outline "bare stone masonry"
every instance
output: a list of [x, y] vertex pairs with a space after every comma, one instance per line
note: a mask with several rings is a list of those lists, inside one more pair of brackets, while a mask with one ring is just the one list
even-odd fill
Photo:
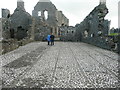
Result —
[[[59, 30], [58, 26], [67, 25], [68, 26], [69, 25], [69, 21], [64, 15], [61, 11], [58, 11], [54, 4], [49, 0], [46, 1], [40, 0], [36, 5], [34, 8], [33, 12], [32, 13], [33, 18], [34, 17], [38, 17], [43, 21], [44, 21], [49, 24], [50, 27], [52, 27], [51, 33], [52, 33], [56, 36], [58, 37], [58, 30]], [[45, 19], [45, 12], [48, 12], [48, 16], [47, 17], [49, 18]], [[40, 17], [39, 15], [40, 12]]]
[[[110, 25], [110, 21], [104, 19], [104, 18], [108, 12], [108, 10], [105, 3], [101, 3], [100, 1], [100, 4], [93, 9], [87, 17], [86, 15], [86, 18], [78, 25], [76, 25], [76, 35], [78, 38], [78, 40], [80, 40], [84, 42], [92, 44], [103, 48], [110, 49], [110, 47], [107, 43], [106, 41], [107, 39], [109, 29]], [[78, 36], [78, 32], [79, 34], [81, 36]]]
[[18, 0], [17, 5], [17, 7], [12, 15], [11, 14], [10, 21], [11, 25], [11, 29], [14, 29], [15, 33], [13, 34], [15, 34], [15, 38], [17, 38], [19, 40], [24, 38], [27, 37], [27, 31], [29, 30], [30, 26], [32, 23], [32, 18], [30, 14], [25, 11], [24, 6], [24, 2], [19, 2]]
[[[10, 52], [8, 51], [14, 50], [10, 48], [13, 47], [13, 46], [17, 48], [18, 46], [23, 45], [30, 42], [31, 41], [37, 40], [38, 41], [44, 41], [48, 34], [53, 33], [57, 39], [58, 37], [59, 39], [60, 31], [59, 27], [63, 26], [67, 26], [69, 25], [69, 21], [66, 16], [61, 12], [63, 11], [58, 11], [54, 4], [49, 0], [40, 0], [36, 5], [34, 8], [32, 15], [32, 16], [27, 12], [26, 11], [24, 7], [24, 1], [22, 0], [18, 0], [17, 3], [17, 7], [14, 11], [14, 13], [10, 15], [10, 11], [7, 9], [2, 9], [2, 24], [3, 28], [2, 33], [3, 43], [4, 41], [3, 45], [2, 50], [3, 48], [3, 53]], [[14, 42], [14, 45], [11, 43]], [[14, 46], [15, 45], [17, 46]]]

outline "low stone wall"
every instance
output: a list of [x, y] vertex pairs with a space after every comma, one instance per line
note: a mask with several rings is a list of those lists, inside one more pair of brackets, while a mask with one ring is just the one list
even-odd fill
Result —
[[31, 40], [27, 38], [19, 41], [18, 41], [15, 39], [11, 39], [7, 40], [9, 39], [5, 40], [4, 40], [1, 42], [0, 43], [2, 46], [2, 47], [1, 50], [2, 48], [1, 52], [2, 50], [1, 54], [4, 54], [11, 51], [16, 49], [20, 46], [26, 45], [27, 44], [33, 41], [34, 40]]
[[118, 52], [120, 56], [120, 34], [118, 37]]
[[0, 43], [2, 43], [2, 54], [9, 52], [19, 47], [17, 40], [11, 39], [7, 40], [4, 40]]

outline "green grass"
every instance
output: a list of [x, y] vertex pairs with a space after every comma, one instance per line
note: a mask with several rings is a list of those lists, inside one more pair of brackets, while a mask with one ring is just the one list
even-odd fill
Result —
[[113, 36], [115, 36], [120, 35], [120, 33], [111, 33], [108, 35]]

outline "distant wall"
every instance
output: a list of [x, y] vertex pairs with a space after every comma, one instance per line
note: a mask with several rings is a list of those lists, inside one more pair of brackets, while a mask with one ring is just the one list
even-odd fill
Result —
[[106, 16], [108, 12], [108, 10], [105, 4], [100, 4], [94, 8], [89, 14], [80, 24], [76, 25], [76, 35], [75, 35], [78, 41], [80, 41], [94, 45], [101, 47], [101, 48], [110, 49], [110, 46], [107, 41], [108, 37], [106, 36], [108, 36], [108, 32], [110, 28], [110, 21], [104, 19], [105, 15]]

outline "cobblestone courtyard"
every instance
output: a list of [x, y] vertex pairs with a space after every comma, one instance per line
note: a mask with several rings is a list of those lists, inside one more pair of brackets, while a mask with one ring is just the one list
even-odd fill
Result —
[[117, 87], [118, 83], [117, 73], [118, 69], [117, 70], [118, 64], [118, 56], [117, 54], [110, 51], [99, 48], [88, 44], [82, 43], [62, 42], [55, 42], [55, 46], [49, 46], [48, 47], [47, 42], [35, 42], [28, 44], [17, 49], [4, 55], [1, 55], [0, 57], [2, 60], [2, 83], [3, 87], [29, 87], [50, 88], [61, 88], [59, 87], [66, 88], [98, 88], [102, 87], [107, 88]]

